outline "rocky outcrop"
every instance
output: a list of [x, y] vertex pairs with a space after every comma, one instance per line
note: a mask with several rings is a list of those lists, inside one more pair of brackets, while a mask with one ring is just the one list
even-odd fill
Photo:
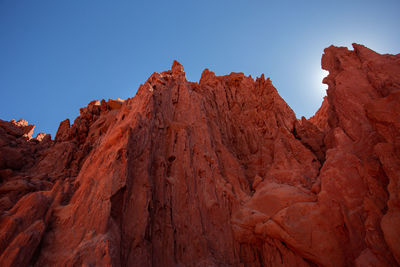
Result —
[[186, 81], [184, 68], [175, 60], [170, 71], [155, 73], [140, 87], [135, 97], [126, 100], [92, 101], [72, 124], [67, 120], [61, 122], [54, 141], [43, 133], [32, 139], [33, 127], [22, 121], [0, 122], [0, 255], [0, 266], [297, 266], [398, 266], [400, 262], [400, 55], [380, 55], [363, 46], [354, 44], [354, 50], [332, 46], [324, 50], [321, 66], [330, 72], [324, 81], [328, 86], [327, 96], [320, 109], [312, 118], [299, 120], [264, 74], [255, 80], [238, 72], [219, 77], [205, 69], [198, 83]]

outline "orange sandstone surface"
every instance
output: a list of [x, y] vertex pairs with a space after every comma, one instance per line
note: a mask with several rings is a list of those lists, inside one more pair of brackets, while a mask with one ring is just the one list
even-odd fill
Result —
[[71, 126], [69, 119], [61, 122], [54, 140], [42, 133], [32, 139], [33, 126], [23, 120], [0, 123], [0, 266], [400, 266], [400, 55], [381, 55], [361, 45], [353, 44], [354, 50], [332, 46], [326, 49], [322, 57], [322, 68], [330, 72], [323, 82], [328, 84], [327, 96], [318, 112], [310, 119], [298, 119], [268, 79], [263, 76], [255, 80], [239, 72], [219, 77], [206, 68], [198, 83], [187, 82], [183, 67], [175, 60], [171, 70], [154, 74], [139, 88], [135, 97], [125, 100], [94, 101], [84, 108]]

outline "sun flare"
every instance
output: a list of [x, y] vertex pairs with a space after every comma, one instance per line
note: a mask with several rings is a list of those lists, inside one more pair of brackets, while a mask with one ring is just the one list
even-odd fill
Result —
[[318, 72], [318, 74], [316, 76], [316, 84], [319, 92], [325, 96], [326, 95], [326, 91], [328, 88], [328, 86], [322, 82], [324, 78], [328, 76], [329, 72], [325, 70], [320, 69]]

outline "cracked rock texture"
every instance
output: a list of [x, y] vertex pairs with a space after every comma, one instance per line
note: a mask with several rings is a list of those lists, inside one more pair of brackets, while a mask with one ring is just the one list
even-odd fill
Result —
[[326, 49], [322, 57], [322, 67], [330, 73], [323, 81], [330, 87], [319, 111], [310, 119], [298, 119], [264, 74], [255, 80], [239, 72], [220, 77], [205, 69], [198, 83], [186, 81], [183, 67], [175, 61], [170, 71], [155, 73], [140, 87], [135, 97], [125, 100], [94, 101], [84, 108], [72, 125], [68, 119], [61, 123], [54, 140], [49, 135], [41, 134], [32, 139], [33, 126], [24, 121], [0, 121], [0, 266], [398, 266], [400, 262], [400, 55], [380, 55], [361, 45], [353, 44], [354, 50], [332, 46]]

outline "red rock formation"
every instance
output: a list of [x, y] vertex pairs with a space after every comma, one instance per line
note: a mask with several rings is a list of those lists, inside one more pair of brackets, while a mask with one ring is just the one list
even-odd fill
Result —
[[298, 120], [268, 79], [263, 76], [254, 80], [239, 73], [218, 77], [206, 68], [198, 83], [187, 82], [182, 65], [175, 61], [170, 71], [155, 73], [140, 87], [135, 97], [127, 100], [92, 101], [81, 113], [71, 126], [69, 120], [61, 122], [54, 141], [42, 134], [31, 138], [33, 128], [24, 121], [0, 122], [0, 266], [324, 266], [398, 266], [400, 262], [400, 55], [380, 55], [360, 45], [354, 45], [354, 51], [332, 46], [326, 49], [322, 59], [322, 67], [331, 73], [324, 81], [329, 87], [326, 99], [314, 118]]

